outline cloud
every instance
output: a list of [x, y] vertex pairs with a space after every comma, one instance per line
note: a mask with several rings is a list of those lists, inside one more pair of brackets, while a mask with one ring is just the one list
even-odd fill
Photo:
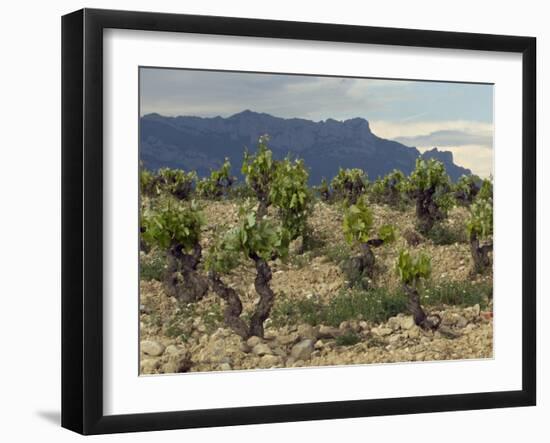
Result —
[[475, 173], [483, 177], [488, 177], [493, 171], [493, 124], [467, 120], [445, 121], [406, 121], [374, 121], [370, 123], [372, 131], [378, 136], [398, 141], [408, 146], [414, 146], [422, 152], [437, 147], [452, 152], [456, 163], [470, 169]]
[[410, 121], [406, 118], [403, 120], [392, 121], [378, 120], [371, 121], [370, 125], [374, 132], [381, 137], [393, 139], [408, 137], [415, 137], [424, 136], [441, 131], [458, 131], [471, 134], [476, 134], [480, 136], [492, 136], [493, 128], [492, 123], [488, 123], [468, 120], [436, 120]]
[[422, 149], [430, 149], [435, 146], [454, 152], [457, 163], [468, 167], [480, 175], [487, 175], [492, 168], [493, 122], [493, 87], [489, 85], [460, 84], [454, 83], [346, 78], [294, 75], [149, 68], [140, 70], [140, 110], [142, 115], [154, 112], [168, 116], [187, 115], [209, 117], [219, 116], [226, 117], [247, 109], [285, 118], [297, 117], [317, 121], [330, 118], [338, 120], [361, 117], [369, 121], [371, 129], [376, 135]]
[[444, 129], [421, 135], [395, 138], [395, 140], [408, 146], [428, 146], [446, 147], [470, 145], [482, 145], [488, 147], [492, 146], [492, 135], [490, 134], [465, 132], [466, 131]]

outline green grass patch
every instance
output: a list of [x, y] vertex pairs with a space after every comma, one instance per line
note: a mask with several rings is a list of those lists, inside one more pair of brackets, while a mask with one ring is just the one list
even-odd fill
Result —
[[166, 265], [166, 255], [158, 252], [152, 252], [145, 256], [140, 256], [140, 265], [139, 269], [140, 275], [140, 279], [148, 281], [153, 280], [161, 281], [163, 277], [164, 272]]
[[406, 301], [402, 294], [393, 294], [383, 289], [374, 289], [367, 291], [357, 290], [341, 290], [327, 305], [315, 297], [308, 299], [294, 299], [287, 297], [282, 297], [276, 301], [271, 317], [274, 325], [307, 323], [313, 325], [321, 324], [334, 326], [338, 326], [342, 321], [362, 319], [376, 322], [380, 322], [406, 309]]
[[[397, 314], [407, 312], [407, 296], [400, 290], [391, 292], [383, 288], [364, 290], [354, 288], [340, 291], [336, 296], [327, 303], [316, 297], [305, 299], [301, 298], [297, 299], [284, 295], [277, 297], [270, 319], [276, 327], [306, 323], [314, 326], [319, 324], [337, 326], [343, 321], [356, 320], [362, 319], [376, 323], [380, 323]], [[492, 296], [492, 285], [485, 283], [457, 282], [449, 282], [444, 284], [428, 287], [422, 291], [422, 305], [427, 306], [439, 306], [443, 305], [468, 306], [478, 304], [483, 308], [487, 306], [487, 302]]]
[[351, 332], [347, 333], [337, 337], [335, 341], [336, 345], [341, 346], [351, 346], [357, 344], [361, 339], [358, 334]]
[[427, 235], [428, 238], [431, 239], [434, 244], [439, 245], [451, 245], [457, 243], [467, 243], [467, 238], [465, 228], [465, 226], [461, 224], [457, 224], [456, 226], [449, 226], [448, 224], [440, 223], [435, 224]]
[[427, 287], [422, 293], [422, 304], [433, 306], [442, 305], [451, 305], [464, 307], [479, 304], [482, 309], [486, 307], [489, 300], [492, 299], [492, 293], [493, 291], [492, 284], [485, 282], [476, 283], [470, 282], [448, 282], [443, 284], [434, 286]]
[[333, 244], [325, 246], [321, 251], [321, 254], [326, 256], [328, 259], [336, 264], [341, 264], [344, 260], [348, 259], [351, 254], [351, 248], [346, 244]]

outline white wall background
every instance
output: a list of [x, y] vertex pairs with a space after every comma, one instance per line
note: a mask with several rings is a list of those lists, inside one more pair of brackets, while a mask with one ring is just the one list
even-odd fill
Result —
[[[57, 1], [47, 2], [13, 1], [3, 4], [0, 46], [0, 120], [1, 124], [0, 227], [0, 436], [3, 441], [76, 441], [84, 438], [59, 427], [60, 401], [60, 15], [82, 7], [112, 8], [324, 22], [537, 36], [538, 43], [539, 226], [547, 225], [550, 219], [548, 199], [550, 179], [542, 179], [543, 170], [550, 174], [549, 156], [543, 153], [543, 138], [550, 116], [550, 93], [543, 86], [542, 77], [550, 75], [550, 36], [544, 2], [529, 0], [518, 2], [483, 2], [467, 0], [459, 2], [424, 1], [362, 2], [347, 0], [326, 3], [286, 0], [268, 2], [237, 0], [202, 0], [198, 2], [170, 2], [166, 0]], [[544, 322], [549, 303], [543, 296], [550, 288], [550, 279], [541, 275], [550, 265], [550, 255], [541, 251], [550, 246], [548, 234], [539, 229], [539, 407], [357, 419], [120, 435], [96, 437], [94, 441], [156, 442], [190, 440], [212, 441], [269, 442], [308, 440], [325, 442], [341, 440], [418, 441], [436, 439], [447, 443], [470, 441], [510, 441], [517, 440], [546, 441], [550, 435], [550, 385], [546, 376], [550, 370], [549, 351], [550, 327]], [[427, 432], [426, 438], [418, 434], [423, 430]]]

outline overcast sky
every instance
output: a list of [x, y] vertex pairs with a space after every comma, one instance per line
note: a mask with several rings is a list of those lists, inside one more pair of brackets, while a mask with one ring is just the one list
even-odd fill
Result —
[[396, 140], [423, 151], [435, 147], [452, 151], [458, 164], [468, 167], [481, 176], [492, 174], [493, 130], [493, 86], [475, 84], [324, 77], [184, 70], [176, 69], [142, 68], [140, 74], [140, 102], [142, 115], [153, 112], [170, 116], [178, 115], [212, 117], [217, 116], [227, 117], [247, 109], [285, 118], [298, 117], [318, 121], [330, 118], [338, 120], [360, 117], [367, 119], [373, 132], [379, 136]]

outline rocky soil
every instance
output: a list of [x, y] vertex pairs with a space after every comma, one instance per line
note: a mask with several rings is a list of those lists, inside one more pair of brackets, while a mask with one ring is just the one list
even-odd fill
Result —
[[[443, 306], [428, 310], [444, 319], [438, 332], [426, 332], [415, 326], [412, 317], [400, 314], [381, 324], [373, 324], [358, 318], [343, 322], [339, 326], [298, 324], [275, 327], [270, 319], [266, 321], [265, 338], [252, 337], [245, 342], [223, 324], [223, 302], [211, 292], [198, 303], [182, 306], [174, 299], [166, 295], [160, 282], [141, 280], [140, 285], [140, 304], [141, 374], [205, 371], [216, 371], [333, 365], [425, 361], [455, 359], [492, 358], [492, 318], [491, 305], [482, 311], [478, 305], [469, 307]], [[342, 215], [338, 207], [318, 203], [310, 220], [318, 245], [303, 254], [292, 254], [288, 262], [272, 262], [273, 279], [271, 286], [280, 300], [283, 295], [295, 299], [315, 297], [326, 302], [348, 286], [338, 262], [351, 252], [344, 242], [341, 226]], [[399, 249], [407, 247], [406, 232], [414, 232], [414, 210], [399, 211], [377, 204], [374, 208], [374, 229], [388, 222], [399, 228], [397, 242], [376, 249], [377, 273], [372, 285], [394, 289], [400, 285], [393, 269]], [[493, 275], [472, 278], [469, 245], [463, 241], [447, 245], [436, 245], [431, 240], [420, 238], [414, 250], [427, 252], [432, 258], [432, 282], [491, 280]], [[203, 244], [206, 255], [216, 226], [232, 227], [238, 220], [238, 206], [230, 202], [209, 202], [204, 209], [206, 219], [210, 221], [203, 233]], [[238, 291], [244, 306], [244, 316], [251, 312], [258, 298], [253, 285], [255, 275], [252, 264], [245, 264], [224, 280]], [[450, 229], [461, 231], [466, 213], [463, 208], [454, 209], [447, 223]]]

